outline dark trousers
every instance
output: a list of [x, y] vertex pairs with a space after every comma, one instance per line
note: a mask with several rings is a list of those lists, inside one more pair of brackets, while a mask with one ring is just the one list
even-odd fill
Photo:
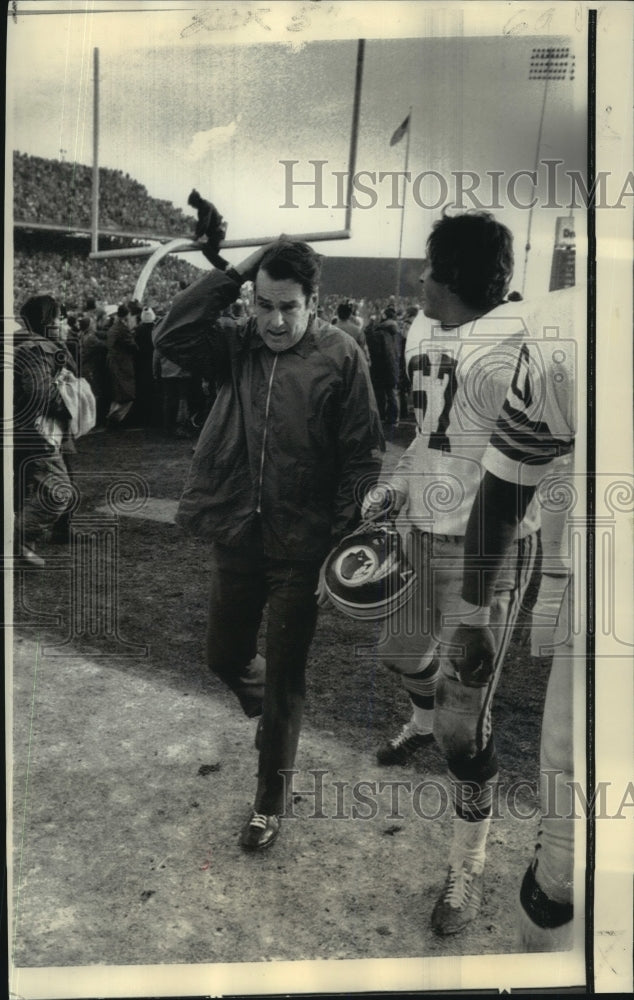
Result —
[[14, 488], [15, 532], [16, 538], [21, 544], [32, 545], [52, 529], [56, 532], [61, 521], [61, 529], [68, 531], [74, 494], [74, 478], [71, 460], [68, 455], [59, 451], [48, 454], [32, 451], [15, 449], [14, 454]]
[[380, 417], [385, 422], [391, 425], [397, 424], [399, 420], [399, 394], [396, 386], [389, 386], [382, 383], [373, 383], [374, 392]]
[[170, 377], [161, 379], [162, 389], [162, 403], [163, 429], [168, 432], [174, 432], [177, 428], [185, 426], [189, 417], [187, 402], [188, 384], [190, 379], [178, 377]]
[[[261, 697], [262, 726], [255, 811], [269, 815], [282, 813], [285, 808], [285, 780], [279, 772], [294, 767], [305, 698], [305, 673], [307, 658], [317, 619], [316, 589], [320, 564], [274, 560], [265, 556], [260, 548], [253, 551], [238, 550], [215, 544], [213, 548], [207, 649], [209, 666], [237, 695], [249, 716], [259, 715]], [[257, 654], [257, 640], [265, 604], [268, 608], [265, 663]]]

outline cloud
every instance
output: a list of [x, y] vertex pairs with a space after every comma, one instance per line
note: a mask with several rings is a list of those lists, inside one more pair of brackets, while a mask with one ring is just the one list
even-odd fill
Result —
[[232, 140], [242, 116], [240, 113], [235, 120], [226, 125], [194, 133], [192, 140], [184, 155], [185, 159], [191, 163], [198, 162], [211, 152], [227, 144]]

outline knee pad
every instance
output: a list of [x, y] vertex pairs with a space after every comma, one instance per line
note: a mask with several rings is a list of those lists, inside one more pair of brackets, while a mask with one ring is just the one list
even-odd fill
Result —
[[422, 669], [416, 672], [402, 674], [402, 683], [404, 688], [413, 700], [428, 699], [432, 705], [438, 681], [439, 673], [439, 666], [438, 662], [435, 658], [432, 662]]
[[479, 752], [478, 739], [478, 723], [488, 688], [473, 688], [462, 685], [458, 677], [453, 677], [443, 673], [438, 680], [435, 697], [434, 732], [435, 739], [449, 760], [472, 758]]

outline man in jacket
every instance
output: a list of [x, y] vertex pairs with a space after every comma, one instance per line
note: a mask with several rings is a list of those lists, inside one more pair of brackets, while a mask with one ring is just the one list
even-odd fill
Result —
[[[305, 694], [305, 667], [320, 604], [325, 601], [320, 567], [331, 548], [359, 522], [358, 501], [379, 473], [383, 439], [365, 358], [355, 341], [315, 318], [320, 259], [308, 244], [282, 239], [255, 252], [236, 268], [206, 275], [179, 294], [155, 334], [156, 349], [188, 368], [208, 365], [214, 372], [219, 395], [200, 436], [177, 517], [178, 524], [212, 542], [208, 664], [237, 696], [247, 717], [263, 716], [258, 727], [259, 767], [254, 808], [239, 837], [244, 850], [262, 850], [275, 840], [285, 806], [284, 772], [294, 767]], [[224, 308], [239, 297], [242, 282], [255, 279], [255, 314], [241, 330], [215, 322]], [[265, 658], [257, 652], [257, 638], [265, 604], [268, 608]]]

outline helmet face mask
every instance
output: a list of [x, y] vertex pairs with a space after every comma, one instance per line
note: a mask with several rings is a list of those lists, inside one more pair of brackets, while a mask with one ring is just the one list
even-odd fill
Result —
[[336, 608], [349, 617], [364, 620], [382, 620], [397, 611], [410, 597], [417, 585], [416, 577], [404, 554], [400, 536], [394, 525], [381, 525], [364, 523], [356, 531], [342, 540], [330, 554], [326, 562], [325, 573], [325, 585], [329, 598]]

